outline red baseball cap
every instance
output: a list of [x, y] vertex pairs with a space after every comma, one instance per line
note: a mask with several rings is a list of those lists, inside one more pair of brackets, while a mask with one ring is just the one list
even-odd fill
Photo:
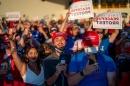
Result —
[[55, 38], [61, 36], [66, 40], [66, 34], [62, 32], [53, 32], [52, 31], [51, 36], [53, 42]]
[[83, 44], [86, 48], [87, 47], [99, 46], [99, 36], [96, 32], [92, 31], [86, 31], [83, 36]]

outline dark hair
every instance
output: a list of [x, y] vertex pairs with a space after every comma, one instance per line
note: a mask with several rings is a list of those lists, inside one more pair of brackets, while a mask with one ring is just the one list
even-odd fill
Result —
[[38, 53], [38, 57], [36, 62], [39, 66], [41, 62], [40, 63], [39, 53], [36, 47], [32, 46], [34, 47], [30, 46], [27, 46], [29, 47], [26, 47], [25, 52], [25, 54], [23, 58], [22, 57], [22, 61], [26, 62], [24, 63], [29, 63], [29, 60], [26, 56], [31, 49], [34, 48], [36, 49]]

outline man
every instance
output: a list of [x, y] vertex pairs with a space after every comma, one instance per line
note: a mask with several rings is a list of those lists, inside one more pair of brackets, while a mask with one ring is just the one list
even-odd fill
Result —
[[119, 30], [115, 30], [110, 36], [107, 36], [108, 34], [109, 33], [105, 34], [105, 30], [101, 29], [95, 29], [95, 33], [96, 31], [99, 36], [100, 40], [100, 44], [99, 49], [100, 53], [102, 53], [110, 56], [110, 51], [109, 51], [112, 46], [112, 45], [115, 41], [116, 38], [119, 33]]
[[110, 57], [103, 54], [99, 52], [98, 51], [99, 41], [99, 37], [97, 33], [92, 31], [89, 31], [84, 34], [84, 36], [82, 42], [84, 49], [85, 50], [77, 52], [75, 55], [74, 54], [69, 65], [69, 75], [68, 82], [70, 86], [115, 86], [115, 75], [116, 67], [114, 62]]
[[53, 53], [47, 57], [44, 61], [45, 72], [46, 84], [50, 86], [68, 86], [67, 81], [67, 71], [66, 73], [67, 67], [68, 62], [69, 64], [70, 55], [69, 55], [64, 52], [64, 48], [66, 44], [66, 37], [64, 33], [60, 32], [57, 32], [52, 34], [52, 39], [53, 43], [55, 50], [54, 48], [54, 53]]
[[129, 69], [130, 63], [130, 39], [126, 38], [128, 39], [123, 40], [121, 45], [122, 45], [121, 53], [118, 55], [117, 54], [117, 59], [116, 60], [119, 73], [119, 74], [117, 75], [121, 77], [118, 77], [119, 81], [118, 85], [119, 83], [119, 86], [130, 86], [130, 67]]

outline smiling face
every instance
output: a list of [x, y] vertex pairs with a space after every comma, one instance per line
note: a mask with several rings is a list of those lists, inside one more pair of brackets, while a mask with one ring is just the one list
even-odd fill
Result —
[[31, 24], [30, 23], [25, 21], [23, 24], [23, 25], [25, 29], [29, 29], [31, 26]]
[[29, 60], [30, 61], [36, 61], [38, 58], [38, 50], [37, 52], [36, 48], [30, 48], [27, 52], [26, 56]]
[[58, 48], [60, 49], [64, 47], [66, 43], [65, 38], [63, 36], [59, 36], [55, 38], [54, 41], [54, 45]]

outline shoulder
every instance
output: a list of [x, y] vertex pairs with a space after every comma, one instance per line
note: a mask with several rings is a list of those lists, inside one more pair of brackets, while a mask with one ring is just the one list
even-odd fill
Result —
[[103, 65], [105, 65], [108, 72], [111, 72], [116, 71], [116, 65], [113, 59], [109, 56], [102, 54], [102, 56], [104, 60], [105, 64]]
[[71, 61], [82, 61], [83, 60], [85, 56], [87, 56], [84, 51], [79, 51], [81, 52], [77, 52], [72, 55], [72, 57]]
[[55, 54], [53, 53], [51, 54], [44, 59], [43, 61], [50, 60], [54, 58], [55, 56]]
[[104, 43], [108, 42], [109, 44], [109, 38], [106, 38], [102, 39], [102, 42], [106, 42]]
[[100, 54], [97, 56], [101, 56], [104, 60], [106, 62], [114, 62], [114, 59], [113, 61], [112, 57], [109, 56], [104, 54]]

